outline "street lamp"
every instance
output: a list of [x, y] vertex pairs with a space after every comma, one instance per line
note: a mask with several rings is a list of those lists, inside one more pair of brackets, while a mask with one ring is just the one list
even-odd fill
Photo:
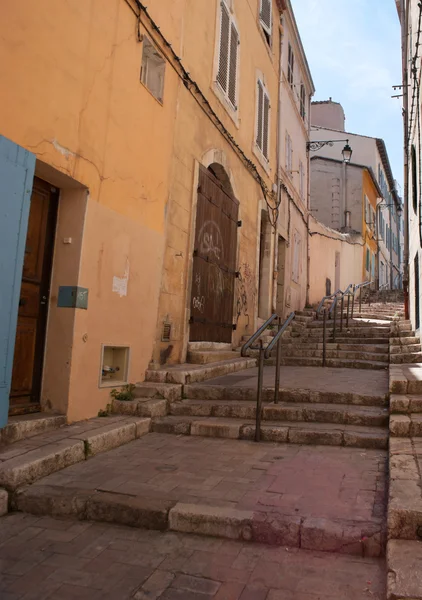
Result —
[[353, 151], [349, 144], [349, 139], [344, 139], [342, 140], [330, 140], [312, 141], [308, 141], [306, 145], [307, 152], [313, 151], [317, 151], [327, 145], [332, 147], [336, 143], [342, 143], [347, 142], [342, 151], [343, 158], [343, 162], [346, 164], [350, 163]]

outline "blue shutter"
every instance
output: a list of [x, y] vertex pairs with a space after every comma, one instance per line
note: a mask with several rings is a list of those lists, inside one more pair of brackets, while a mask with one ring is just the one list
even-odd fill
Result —
[[7, 423], [10, 390], [19, 299], [31, 194], [35, 165], [35, 155], [18, 146], [0, 135], [0, 317], [0, 429]]

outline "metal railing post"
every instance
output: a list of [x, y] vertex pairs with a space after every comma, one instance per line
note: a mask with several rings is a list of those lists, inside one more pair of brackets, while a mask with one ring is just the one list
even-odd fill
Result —
[[327, 315], [327, 311], [328, 310], [324, 309], [323, 318], [323, 349], [322, 366], [325, 367], [326, 365], [326, 331]]
[[[276, 356], [276, 363], [275, 382], [274, 403], [278, 405], [279, 397], [279, 391], [280, 373], [281, 351], [281, 336], [277, 343]], [[278, 323], [278, 332], [281, 328], [281, 319], [279, 316]]]
[[259, 353], [258, 376], [257, 402], [256, 409], [256, 416], [255, 439], [256, 442], [260, 442], [261, 434], [262, 403], [263, 374], [264, 366], [264, 351], [262, 339], [260, 341]]
[[337, 310], [337, 299], [335, 299], [336, 305], [335, 303], [334, 310], [333, 328], [333, 342], [335, 341], [336, 331]]
[[362, 305], [362, 288], [363, 290], [362, 286], [359, 291], [359, 312], [361, 315]]
[[350, 301], [350, 294], [348, 294], [347, 307], [346, 325], [347, 330], [348, 329], [349, 323], [349, 319]]
[[351, 318], [353, 322], [354, 311], [355, 295], [355, 286], [353, 286], [352, 304], [351, 314]]
[[341, 307], [340, 324], [340, 330], [342, 333], [343, 329], [343, 321], [344, 303], [344, 295], [342, 295], [341, 302]]

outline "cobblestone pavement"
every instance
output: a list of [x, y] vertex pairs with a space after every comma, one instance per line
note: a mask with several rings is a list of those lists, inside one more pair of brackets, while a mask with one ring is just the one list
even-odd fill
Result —
[[0, 600], [126, 600], [288, 600], [385, 600], [384, 586], [385, 574], [383, 561], [284, 548], [275, 548], [180, 534], [155, 532], [116, 526], [40, 518], [21, 514], [12, 514], [0, 519]]
[[[376, 370], [340, 368], [305, 367], [298, 366], [282, 366], [280, 372], [280, 387], [286, 389], [296, 389], [300, 388], [318, 391], [347, 393], [348, 392], [365, 395], [375, 395], [388, 393], [388, 370]], [[243, 371], [204, 381], [200, 385], [217, 385], [247, 387], [252, 387], [256, 388], [257, 382], [258, 368], [254, 367]], [[264, 386], [274, 387], [275, 371], [275, 366], [267, 366], [264, 370]]]
[[188, 503], [208, 504], [305, 517], [313, 516], [357, 522], [381, 521], [384, 516], [386, 476], [386, 451], [340, 447], [279, 444], [257, 444], [253, 442], [211, 438], [175, 436], [154, 433], [112, 451], [97, 456], [40, 480], [36, 485], [53, 485], [116, 492], [127, 494], [169, 498]]

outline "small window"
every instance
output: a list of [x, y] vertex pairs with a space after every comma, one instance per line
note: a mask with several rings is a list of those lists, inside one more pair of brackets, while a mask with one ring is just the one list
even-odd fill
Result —
[[305, 120], [306, 112], [305, 107], [306, 109], [306, 93], [304, 84], [302, 82], [300, 89], [300, 113], [303, 120]]
[[295, 62], [293, 50], [291, 45], [289, 42], [288, 47], [288, 81], [290, 85], [290, 86], [293, 90], [294, 80], [294, 62]]
[[165, 66], [165, 61], [159, 52], [155, 48], [146, 36], [143, 37], [143, 48], [141, 72], [141, 81], [160, 102], [164, 102], [163, 101]]
[[225, 2], [221, 1], [221, 17], [220, 32], [219, 55], [217, 82], [234, 109], [237, 109], [237, 80], [239, 41], [239, 34]]
[[257, 129], [256, 144], [267, 161], [269, 157], [269, 136], [270, 114], [270, 102], [268, 93], [264, 85], [261, 80], [258, 80], [257, 96]]
[[271, 45], [272, 27], [272, 0], [261, 0], [260, 13], [260, 23], [262, 28], [268, 44]]
[[370, 268], [370, 253], [368, 248], [366, 251], [366, 271], [369, 272]]
[[286, 171], [291, 178], [293, 175], [293, 153], [292, 140], [289, 134], [286, 131], [286, 137], [285, 144], [286, 148], [285, 151], [286, 156], [285, 159]]
[[299, 166], [299, 189], [300, 197], [303, 201], [304, 199], [304, 167], [302, 161], [300, 161]]

